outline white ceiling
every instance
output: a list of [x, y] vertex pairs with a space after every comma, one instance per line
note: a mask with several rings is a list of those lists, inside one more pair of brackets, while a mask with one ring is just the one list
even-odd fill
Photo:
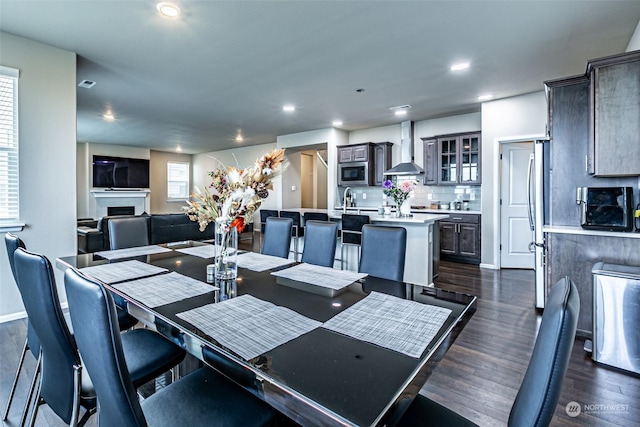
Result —
[[[171, 151], [179, 144], [185, 153], [198, 153], [234, 147], [236, 134], [241, 131], [247, 145], [275, 142], [276, 136], [329, 127], [335, 118], [343, 119], [342, 129], [355, 130], [481, 110], [478, 95], [489, 92], [500, 98], [541, 90], [545, 80], [584, 73], [587, 60], [624, 51], [640, 18], [640, 1], [212, 1], [176, 0], [183, 13], [178, 19], [165, 19], [156, 12], [154, 0], [107, 1], [93, 0], [0, 0], [0, 30], [78, 53], [77, 78], [97, 81], [92, 89], [77, 88], [78, 112], [77, 137], [79, 142], [108, 143]], [[413, 106], [405, 118], [396, 118], [388, 108], [406, 104]], [[456, 61], [470, 61], [471, 69], [456, 74], [448, 69]], [[101, 117], [109, 107], [117, 119], [107, 123]], [[293, 115], [281, 111], [285, 102], [297, 106]]]

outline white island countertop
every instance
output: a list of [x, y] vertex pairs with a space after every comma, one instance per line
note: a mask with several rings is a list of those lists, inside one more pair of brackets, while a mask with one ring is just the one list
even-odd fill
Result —
[[[411, 224], [430, 223], [449, 218], [448, 214], [415, 213], [410, 216], [404, 216], [396, 217], [394, 212], [390, 215], [380, 215], [376, 212], [360, 211], [359, 215], [366, 215], [370, 217], [371, 223], [383, 222], [387, 222]], [[330, 218], [336, 219], [340, 219], [343, 213], [341, 210], [328, 210], [327, 212]], [[347, 214], [357, 214], [357, 211], [348, 210]]]

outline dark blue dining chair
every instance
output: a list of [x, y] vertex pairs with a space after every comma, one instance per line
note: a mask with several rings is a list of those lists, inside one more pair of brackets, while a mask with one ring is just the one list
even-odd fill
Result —
[[267, 218], [272, 217], [276, 217], [280, 216], [278, 210], [262, 209], [261, 208], [259, 212], [260, 216], [260, 244], [262, 248], [262, 242], [263, 236], [265, 232], [266, 222]]
[[[14, 378], [14, 381], [11, 387], [6, 407], [2, 419], [6, 420], [8, 416], [13, 400], [26, 355], [29, 350], [37, 361], [40, 350], [40, 344], [36, 334], [27, 317], [27, 333]], [[26, 249], [24, 242], [18, 237], [10, 233], [5, 233], [5, 242], [10, 268], [17, 285], [17, 279], [14, 258], [15, 251], [19, 248]], [[20, 425], [24, 425], [37, 380], [37, 374], [34, 373], [21, 418]]]
[[65, 281], [72, 321], [75, 326], [76, 339], [95, 387], [100, 406], [98, 425], [105, 427], [128, 426], [218, 426], [263, 426], [269, 424], [277, 414], [274, 410], [220, 374], [208, 368], [200, 368], [156, 392], [140, 403], [137, 397], [123, 352], [123, 346], [116, 328], [116, 318], [114, 302], [109, 292], [100, 284], [85, 277], [73, 270], [66, 270]]
[[275, 256], [283, 258], [288, 258], [291, 242], [291, 232], [293, 221], [289, 218], [267, 217], [264, 235], [264, 244], [262, 250], [262, 254]]
[[[511, 410], [507, 426], [514, 427], [526, 426], [537, 427], [544, 427], [550, 424], [557, 405], [572, 351], [576, 331], [580, 305], [580, 301], [576, 285], [568, 278], [563, 278], [553, 286], [548, 298], [529, 364]], [[397, 426], [406, 427], [422, 425], [439, 426], [475, 426], [475, 424], [447, 408], [419, 394], [411, 404]]]
[[306, 230], [305, 242], [301, 260], [304, 263], [314, 264], [320, 266], [333, 267], [337, 242], [337, 230], [338, 226], [336, 222], [314, 221], [307, 221], [305, 226]]
[[[34, 330], [40, 340], [40, 350], [35, 372], [40, 372], [40, 380], [37, 386], [31, 418], [30, 425], [35, 422], [40, 404], [46, 403], [64, 422], [73, 426], [83, 425], [96, 408], [95, 394], [90, 380], [82, 368], [82, 363], [76, 346], [76, 342], [67, 325], [59, 301], [55, 279], [51, 264], [45, 256], [33, 253], [20, 248], [14, 252], [14, 260], [18, 285], [24, 305]], [[167, 371], [182, 361], [186, 352], [155, 332], [145, 329], [136, 329], [122, 334], [122, 339], [131, 375], [137, 387]], [[117, 312], [115, 312], [115, 331], [120, 335]], [[81, 407], [86, 411], [80, 419]]]
[[[27, 317], [27, 334], [21, 354], [15, 376], [13, 384], [10, 390], [8, 401], [3, 416], [3, 420], [7, 419], [15, 393], [26, 355], [28, 349], [37, 361], [40, 351], [40, 343], [36, 334]], [[14, 259], [14, 253], [19, 248], [26, 249], [26, 246], [20, 238], [10, 233], [5, 233], [5, 243], [10, 266], [14, 279], [17, 285], [17, 278]], [[39, 372], [35, 370], [27, 396], [21, 417], [20, 426], [24, 425], [37, 383]], [[117, 309], [120, 330], [126, 330], [131, 328], [139, 322], [135, 317], [131, 316], [123, 310]]]
[[359, 267], [359, 272], [366, 273], [370, 275], [396, 281], [403, 281], [406, 251], [406, 229], [402, 227], [396, 227], [378, 226], [367, 224], [362, 227], [361, 257]]
[[149, 245], [149, 227], [147, 218], [143, 216], [137, 216], [133, 217], [113, 218], [108, 221], [109, 242], [111, 250], [122, 249], [141, 246], [145, 246]]

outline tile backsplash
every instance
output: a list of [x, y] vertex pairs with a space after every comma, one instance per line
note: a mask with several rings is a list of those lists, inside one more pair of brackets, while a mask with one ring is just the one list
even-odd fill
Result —
[[[469, 201], [469, 210], [481, 211], [481, 187], [460, 185], [456, 186], [431, 186], [417, 185], [410, 200], [412, 205], [429, 207], [433, 201], [448, 203], [452, 201]], [[384, 201], [384, 196], [381, 187], [352, 187], [352, 191], [355, 196], [355, 200], [356, 206], [365, 207], [378, 207], [383, 205]], [[343, 194], [345, 187], [338, 187], [337, 196], [335, 206], [341, 206]], [[393, 200], [389, 200], [389, 204], [393, 204]]]

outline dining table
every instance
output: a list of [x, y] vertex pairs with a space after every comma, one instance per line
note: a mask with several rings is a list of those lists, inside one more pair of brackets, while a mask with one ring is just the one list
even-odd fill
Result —
[[428, 286], [393, 281], [355, 272], [316, 266], [252, 252], [238, 251], [238, 274], [236, 279], [216, 282], [211, 275], [215, 244], [185, 241], [161, 245], [60, 257], [55, 261], [58, 269], [72, 268], [102, 283], [113, 296], [116, 304], [136, 317], [147, 327], [156, 330], [200, 360], [223, 374], [297, 423], [304, 426], [392, 426], [398, 421], [476, 310], [476, 296]]

